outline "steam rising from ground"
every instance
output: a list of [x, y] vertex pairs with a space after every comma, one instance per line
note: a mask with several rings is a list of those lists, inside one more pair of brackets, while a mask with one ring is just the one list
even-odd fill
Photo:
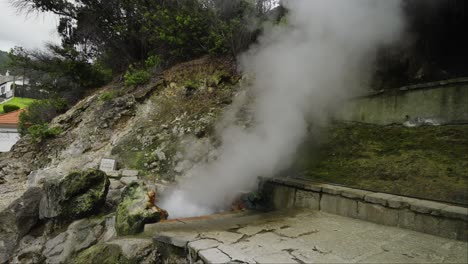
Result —
[[376, 49], [379, 45], [391, 43], [399, 38], [402, 27], [402, 19], [399, 0], [376, 1], [372, 0], [292, 0], [284, 3], [289, 12], [287, 25], [271, 27], [267, 29], [258, 44], [240, 58], [242, 71], [254, 77], [252, 83], [248, 88], [248, 96], [255, 98], [252, 105], [254, 124], [248, 129], [238, 127], [232, 120], [233, 114], [243, 102], [246, 96], [239, 96], [231, 109], [227, 112], [219, 131], [222, 142], [217, 160], [196, 167], [190, 171], [191, 177], [180, 184], [177, 190], [162, 199], [161, 207], [167, 209], [171, 217], [185, 217], [213, 213], [228, 206], [240, 191], [254, 189], [258, 176], [272, 176], [276, 172], [289, 166], [297, 148], [307, 135], [307, 123], [325, 120], [338, 101], [343, 99], [367, 77], [374, 58]]

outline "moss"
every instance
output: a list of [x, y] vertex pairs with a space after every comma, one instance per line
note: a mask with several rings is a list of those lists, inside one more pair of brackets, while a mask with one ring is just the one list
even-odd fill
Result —
[[131, 235], [143, 232], [144, 224], [155, 223], [161, 220], [159, 213], [146, 208], [147, 198], [147, 189], [134, 182], [125, 189], [122, 194], [122, 200], [118, 207], [116, 215], [116, 230], [119, 235]]
[[44, 185], [44, 189], [52, 206], [57, 208], [58, 210], [56, 218], [64, 220], [73, 220], [92, 215], [100, 209], [104, 203], [109, 188], [110, 182], [105, 173], [98, 170], [91, 169], [84, 171], [71, 173], [61, 180], [53, 180], [47, 181]]
[[331, 128], [323, 133], [326, 137], [322, 139], [318, 146], [311, 144], [304, 145], [295, 165], [296, 172], [316, 181], [332, 182], [362, 188], [399, 194], [451, 201], [465, 202], [468, 197], [466, 190], [468, 182], [468, 125], [407, 128], [400, 126], [381, 126], [353, 123], [355, 124], [336, 124]]
[[114, 264], [118, 263], [125, 264], [131, 264], [136, 263], [126, 258], [123, 254], [121, 249], [118, 245], [106, 244], [98, 244], [94, 246], [87, 249], [82, 252], [71, 261], [72, 264]]

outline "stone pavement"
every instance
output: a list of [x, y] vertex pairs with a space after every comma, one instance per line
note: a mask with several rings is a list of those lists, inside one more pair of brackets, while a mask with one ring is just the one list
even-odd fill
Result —
[[468, 243], [459, 241], [447, 239], [407, 230], [375, 224], [363, 221], [306, 209], [297, 209], [293, 210], [258, 214], [239, 213], [205, 219], [179, 220], [145, 226], [145, 234], [155, 234], [154, 239], [156, 243], [170, 244], [177, 247], [185, 248], [192, 262], [199, 260], [208, 263], [242, 262], [251, 263], [468, 263]]

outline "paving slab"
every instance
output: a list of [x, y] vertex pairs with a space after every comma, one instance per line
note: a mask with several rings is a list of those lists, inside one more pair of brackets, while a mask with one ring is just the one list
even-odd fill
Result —
[[[146, 235], [154, 234], [155, 240], [163, 241], [184, 241], [188, 243], [176, 243], [190, 253], [190, 257], [193, 262], [199, 260], [209, 263], [239, 262], [248, 263], [468, 263], [468, 243], [444, 238], [395, 227], [381, 225], [359, 220], [308, 209], [294, 209], [265, 213], [235, 213], [221, 217], [212, 217], [187, 220], [182, 219], [149, 226], [145, 229]], [[161, 240], [161, 237], [171, 238]]]

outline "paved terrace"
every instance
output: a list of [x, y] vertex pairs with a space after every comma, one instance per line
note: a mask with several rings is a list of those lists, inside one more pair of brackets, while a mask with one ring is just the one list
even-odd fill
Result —
[[409, 230], [375, 224], [356, 219], [349, 218], [309, 209], [294, 209], [286, 211], [280, 211], [261, 214], [254, 214], [242, 213], [213, 216], [209, 218], [203, 218], [187, 220], [177, 220], [145, 226], [145, 234], [155, 234], [154, 241], [162, 246], [183, 249], [182, 254], [187, 254], [192, 263], [201, 260], [206, 263], [242, 262], [251, 263], [468, 263], [468, 244], [465, 242], [438, 237]]

